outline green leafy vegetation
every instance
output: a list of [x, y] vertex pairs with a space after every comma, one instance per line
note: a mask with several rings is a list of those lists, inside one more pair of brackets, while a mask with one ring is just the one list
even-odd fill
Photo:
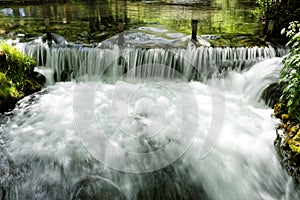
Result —
[[300, 111], [299, 113], [300, 107], [300, 25], [297, 21], [295, 22], [291, 22], [289, 27], [285, 30], [284, 28], [282, 32], [286, 32], [286, 36], [290, 39], [287, 45], [291, 46], [291, 51], [289, 55], [283, 60], [284, 64], [284, 67], [281, 72], [281, 79], [280, 81], [284, 83], [283, 92], [281, 97], [281, 101], [285, 103], [287, 108], [288, 114], [293, 117], [295, 117], [298, 122], [300, 122]]
[[283, 148], [284, 148], [291, 152], [290, 158], [295, 157], [298, 161], [300, 157], [300, 97], [300, 25], [298, 21], [293, 21], [295, 22], [291, 22], [288, 28], [282, 30], [282, 34], [284, 32], [289, 39], [289, 42], [286, 44], [291, 48], [291, 52], [283, 59], [284, 66], [280, 74], [280, 83], [283, 84], [283, 89], [282, 94], [280, 98], [280, 102], [274, 106], [274, 113], [276, 117], [282, 119], [282, 123], [278, 128], [283, 130], [285, 135], [284, 139]]
[[286, 42], [285, 38], [280, 36], [280, 33], [283, 28], [289, 26], [289, 22], [297, 20], [299, 20], [300, 12], [300, 1], [298, 0], [284, 0], [286, 1], [280, 0], [256, 0], [257, 4], [257, 7], [252, 11], [265, 25], [264, 29], [265, 29], [264, 33], [267, 33], [268, 25], [271, 20], [274, 21], [273, 31], [269, 33], [271, 38], [274, 39], [278, 40], [278, 42], [282, 43], [286, 43]]

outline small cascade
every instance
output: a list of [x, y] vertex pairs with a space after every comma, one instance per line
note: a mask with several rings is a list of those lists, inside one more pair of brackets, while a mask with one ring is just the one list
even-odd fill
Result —
[[53, 85], [55, 83], [54, 78], [54, 71], [52, 69], [43, 67], [35, 67], [34, 71], [35, 71], [43, 75], [46, 79], [46, 85]]
[[[186, 48], [173, 48], [167, 49], [155, 48], [151, 49], [143, 48], [130, 48], [120, 49], [117, 45], [106, 49], [75, 46], [67, 48], [57, 47], [49, 48], [48, 46], [40, 44], [26, 44], [18, 43], [17, 48], [26, 54], [37, 59], [37, 65], [52, 69], [54, 71], [55, 81], [67, 81], [75, 79], [84, 80], [97, 80], [102, 79], [111, 82], [113, 82], [128, 73], [138, 75], [137, 69], [142, 69], [143, 76], [152, 76], [155, 70], [162, 70], [155, 67], [154, 69], [153, 65], [158, 65], [166, 67], [167, 71], [163, 74], [172, 74], [171, 70], [183, 75], [188, 80], [206, 80], [214, 76], [216, 77], [232, 70], [240, 71], [251, 66], [258, 61], [278, 56], [282, 56], [286, 52], [280, 49], [276, 50], [272, 47], [254, 47], [250, 48], [246, 47], [234, 48], [226, 47], [228, 48], [198, 47], [190, 46]], [[151, 64], [150, 69], [147, 68]]]

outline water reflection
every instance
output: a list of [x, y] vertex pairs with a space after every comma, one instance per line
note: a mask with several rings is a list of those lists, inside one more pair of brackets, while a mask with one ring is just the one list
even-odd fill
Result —
[[15, 35], [19, 33], [25, 33], [27, 39], [33, 37], [39, 36], [46, 32], [50, 31], [65, 36], [68, 41], [88, 43], [99, 42], [112, 36], [118, 33], [118, 20], [122, 19], [126, 30], [143, 26], [163, 28], [173, 31], [177, 31], [186, 35], [191, 35], [191, 30], [190, 23], [191, 19], [199, 19], [198, 33], [203, 34], [249, 34], [254, 35], [260, 31], [259, 26], [254, 17], [250, 15], [249, 10], [254, 7], [255, 0], [245, 0], [241, 1], [235, 0], [154, 0], [137, 1], [117, 0], [94, 0], [92, 1], [65, 1], [65, 3], [52, 3], [48, 1], [42, 5], [2, 5], [2, 7], [0, 2], [0, 22], [2, 25], [0, 28], [0, 36]]

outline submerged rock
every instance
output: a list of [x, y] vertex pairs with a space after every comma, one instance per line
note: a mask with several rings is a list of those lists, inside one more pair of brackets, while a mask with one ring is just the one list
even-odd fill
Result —
[[88, 176], [90, 177], [85, 177], [80, 180], [76, 185], [75, 191], [71, 199], [74, 200], [87, 199], [85, 200], [108, 199], [112, 199], [125, 200], [126, 198], [121, 192], [117, 185], [116, 185], [109, 180], [99, 176]]
[[280, 97], [282, 93], [283, 87], [283, 83], [272, 83], [266, 88], [264, 90], [261, 97], [267, 105], [273, 108], [276, 103], [279, 102]]

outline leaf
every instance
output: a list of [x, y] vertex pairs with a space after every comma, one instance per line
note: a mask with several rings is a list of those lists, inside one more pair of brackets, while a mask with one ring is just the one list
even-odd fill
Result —
[[298, 38], [300, 38], [300, 32], [298, 32], [298, 33], [294, 35], [292, 39], [294, 40]]

